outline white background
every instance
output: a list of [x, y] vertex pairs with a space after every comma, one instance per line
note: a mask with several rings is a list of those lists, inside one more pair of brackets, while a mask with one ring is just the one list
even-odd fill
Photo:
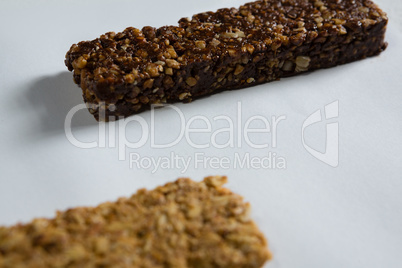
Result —
[[[120, 31], [129, 26], [140, 28], [146, 25], [159, 26], [176, 23], [179, 19], [199, 12], [240, 5], [242, 0], [166, 1], [2, 1], [0, 2], [0, 224], [7, 225], [28, 221], [35, 217], [52, 217], [56, 211], [76, 206], [92, 205], [130, 195], [142, 187], [150, 188], [186, 176], [200, 181], [206, 175], [220, 174], [229, 176], [228, 187], [246, 198], [252, 205], [254, 218], [268, 239], [274, 258], [266, 267], [400, 267], [400, 256], [402, 248], [402, 142], [402, 90], [401, 86], [402, 6], [401, 1], [377, 0], [378, 5], [387, 12], [390, 20], [386, 38], [389, 43], [388, 49], [378, 57], [242, 90], [223, 93], [188, 104], [178, 105], [187, 119], [195, 115], [203, 115], [211, 120], [214, 131], [227, 125], [212, 121], [215, 116], [224, 115], [236, 119], [237, 102], [241, 101], [245, 120], [254, 114], [266, 117], [286, 115], [286, 119], [278, 125], [277, 148], [253, 149], [249, 146], [221, 149], [211, 148], [194, 150], [185, 139], [172, 148], [152, 149], [149, 143], [138, 149], [128, 149], [127, 154], [135, 152], [148, 157], [168, 157], [171, 152], [184, 157], [192, 157], [196, 151], [209, 156], [229, 157], [233, 160], [235, 153], [262, 157], [269, 151], [286, 158], [286, 169], [262, 169], [242, 168], [216, 169], [191, 166], [183, 175], [178, 168], [156, 170], [130, 168], [129, 160], [119, 161], [117, 148], [80, 149], [72, 145], [65, 136], [63, 125], [66, 114], [74, 106], [82, 103], [81, 91], [74, 83], [64, 64], [65, 53], [74, 42], [93, 39], [108, 31]], [[316, 159], [305, 150], [301, 141], [301, 128], [304, 120], [315, 111], [334, 101], [339, 101], [339, 118], [330, 120], [339, 123], [339, 166], [334, 168]], [[158, 141], [173, 141], [178, 134], [179, 119], [172, 110], [156, 110]], [[73, 117], [73, 134], [82, 141], [95, 141], [98, 134], [98, 124], [85, 109]], [[307, 145], [322, 151], [325, 149], [325, 121], [312, 126], [305, 132]], [[133, 141], [141, 136], [141, 128], [133, 122], [125, 128], [127, 137]], [[209, 140], [210, 134], [195, 134], [193, 140], [200, 143]], [[253, 142], [263, 141], [272, 134], [252, 134]], [[140, 115], [149, 123], [150, 111]]]

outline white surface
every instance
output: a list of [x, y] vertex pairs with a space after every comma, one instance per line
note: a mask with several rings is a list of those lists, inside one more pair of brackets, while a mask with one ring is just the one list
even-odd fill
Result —
[[[74, 106], [82, 103], [81, 93], [63, 63], [65, 53], [73, 43], [94, 38], [107, 31], [119, 31], [129, 26], [134, 26], [175, 24], [179, 18], [203, 11], [243, 4], [241, 0], [210, 1], [134, 1], [41, 1], [1, 1], [0, 6], [0, 30], [1, 34], [0, 69], [0, 224], [8, 225], [28, 221], [35, 217], [51, 217], [56, 211], [75, 206], [91, 205], [129, 195], [142, 187], [151, 188], [185, 175], [197, 180], [209, 174], [224, 174], [229, 176], [228, 188], [244, 196], [252, 205], [254, 218], [268, 238], [275, 259], [265, 267], [400, 267], [400, 253], [402, 249], [402, 120], [401, 57], [402, 37], [402, 3], [389, 0], [377, 0], [378, 5], [388, 12], [390, 20], [387, 34], [388, 48], [381, 56], [342, 66], [243, 90], [223, 93], [185, 105], [178, 105], [187, 118], [202, 114], [212, 121], [212, 130], [228, 126], [221, 121], [214, 122], [213, 117], [226, 114], [236, 122], [237, 101], [242, 101], [243, 122], [252, 115], [287, 116], [278, 126], [276, 148], [254, 149], [244, 143], [240, 147], [221, 149], [213, 148], [195, 149], [184, 139], [172, 148], [152, 149], [149, 143], [138, 149], [127, 149], [127, 154], [134, 153], [150, 157], [169, 157], [171, 152], [184, 157], [194, 157], [195, 151], [210, 156], [229, 157], [233, 164], [235, 155], [249, 152], [251, 156], [263, 156], [270, 152], [286, 158], [286, 169], [273, 169], [239, 168], [219, 169], [190, 166], [182, 175], [180, 168], [160, 169], [153, 173], [151, 169], [130, 168], [129, 160], [118, 161], [118, 148], [80, 149], [72, 145], [65, 136], [63, 125], [66, 114]], [[301, 131], [304, 120], [314, 112], [335, 101], [339, 101], [339, 117], [328, 120], [339, 124], [339, 166], [334, 168], [314, 158], [302, 145]], [[166, 109], [156, 111], [157, 142], [172, 141], [177, 137], [180, 121], [173, 111]], [[98, 130], [96, 123], [86, 110], [82, 110], [73, 119], [73, 134], [82, 141], [96, 141]], [[325, 121], [306, 128], [305, 136], [308, 146], [325, 151]], [[126, 127], [126, 136], [133, 141], [139, 137], [140, 128], [133, 123]], [[249, 134], [253, 141], [263, 143], [273, 137], [269, 134]], [[192, 140], [201, 143], [209, 140], [211, 134], [192, 134]], [[149, 123], [150, 111], [140, 115]], [[227, 138], [222, 134], [221, 143]]]

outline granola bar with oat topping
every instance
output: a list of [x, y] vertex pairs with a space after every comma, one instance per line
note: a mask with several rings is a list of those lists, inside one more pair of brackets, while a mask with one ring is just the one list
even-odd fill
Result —
[[213, 267], [242, 268], [258, 268], [271, 258], [265, 238], [251, 219], [249, 204], [244, 202], [242, 197], [220, 186], [226, 182], [226, 177], [206, 177], [203, 182], [195, 182], [189, 179], [181, 179], [149, 191], [142, 189], [129, 198], [121, 198], [114, 202], [107, 202], [95, 207], [80, 207], [57, 213], [54, 219], [36, 219], [27, 224], [20, 224], [9, 227], [0, 227], [0, 267], [4, 268], [27, 267], [31, 268], [46, 267], [110, 267], [173, 268], [209, 268]]

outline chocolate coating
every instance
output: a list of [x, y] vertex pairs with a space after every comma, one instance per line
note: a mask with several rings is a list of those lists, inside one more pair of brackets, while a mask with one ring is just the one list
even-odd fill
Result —
[[67, 53], [65, 62], [69, 70], [74, 72], [74, 81], [82, 88], [84, 99], [89, 105], [89, 110], [97, 119], [110, 120], [128, 116], [149, 109], [152, 104], [187, 102], [225, 90], [242, 88], [267, 82], [321, 68], [326, 68], [354, 61], [378, 54], [386, 48], [384, 37], [388, 20], [385, 13], [369, 0], [265, 0], [248, 3], [238, 8], [227, 8], [195, 15], [190, 19], [184, 18], [180, 20], [178, 26], [165, 26], [157, 29], [147, 26], [141, 30], [130, 27], [117, 34], [110, 32], [94, 40], [81, 42], [72, 46]]

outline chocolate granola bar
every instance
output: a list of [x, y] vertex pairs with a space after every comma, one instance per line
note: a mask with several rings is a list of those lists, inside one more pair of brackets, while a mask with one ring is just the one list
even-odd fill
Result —
[[36, 219], [27, 224], [21, 224], [9, 227], [0, 227], [0, 267], [5, 268], [26, 267], [30, 268], [63, 267], [91, 267], [192, 268], [224, 267], [229, 268], [260, 268], [271, 256], [264, 237], [249, 216], [249, 204], [244, 202], [242, 197], [232, 193], [227, 189], [221, 187], [226, 181], [226, 177], [206, 177], [203, 182], [195, 182], [188, 179], [181, 179], [149, 191], [142, 189], [129, 198], [122, 198], [114, 202], [104, 203], [94, 208], [87, 207], [75, 208], [57, 214], [54, 219]]
[[368, 0], [264, 0], [245, 4], [239, 8], [221, 9], [215, 12], [207, 12], [179, 20], [179, 26], [167, 26], [159, 28], [145, 27], [141, 30], [134, 28], [128, 28], [119, 33], [110, 32], [94, 40], [81, 42], [72, 46], [67, 53], [65, 62], [69, 70], [74, 72], [74, 81], [82, 88], [84, 100], [88, 105], [89, 110], [97, 119], [108, 120], [131, 115], [149, 109], [152, 104], [160, 104], [190, 101], [225, 90], [242, 88], [267, 82], [321, 68], [326, 68], [376, 55], [385, 49], [384, 37], [388, 20], [386, 14], [375, 4]]

